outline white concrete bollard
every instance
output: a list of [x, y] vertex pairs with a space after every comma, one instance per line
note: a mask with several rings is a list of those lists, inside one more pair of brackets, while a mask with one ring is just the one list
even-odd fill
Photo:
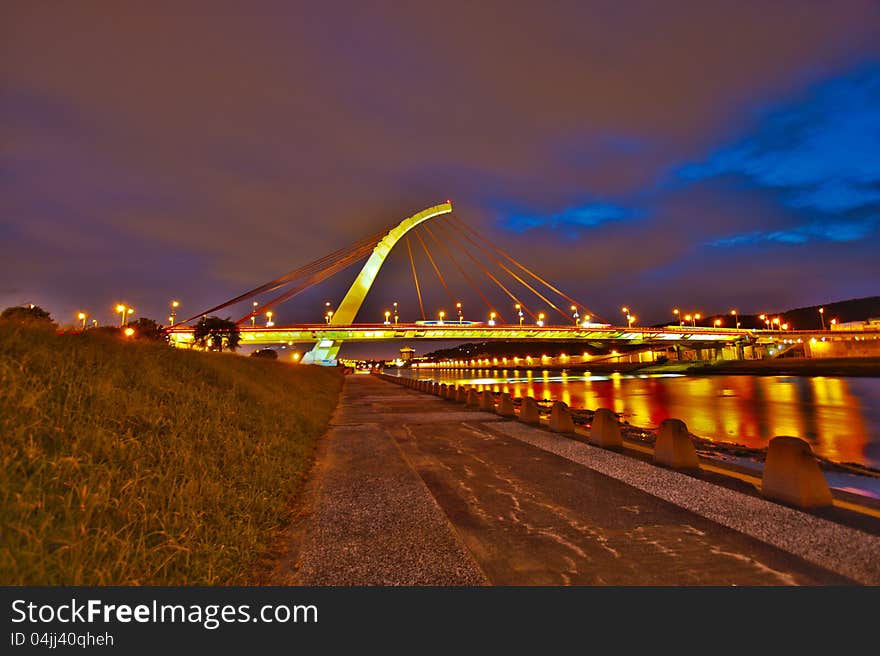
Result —
[[691, 437], [685, 423], [677, 419], [670, 418], [662, 421], [658, 430], [653, 459], [655, 463], [676, 469], [700, 469], [699, 459]]
[[533, 397], [524, 397], [521, 403], [520, 412], [517, 418], [522, 422], [533, 425], [540, 425], [540, 416], [539, 409]]
[[508, 392], [502, 392], [500, 398], [496, 413], [503, 417], [514, 418], [516, 414], [511, 396]]
[[549, 422], [549, 427], [551, 431], [561, 433], [575, 433], [575, 426], [571, 414], [568, 407], [564, 402], [556, 401], [552, 407]]
[[621, 432], [616, 414], [611, 410], [607, 408], [600, 408], [594, 412], [592, 423], [588, 439], [589, 443], [600, 447], [614, 449], [621, 448], [623, 445]]
[[479, 396], [476, 389], [474, 387], [470, 387], [467, 392], [467, 396], [466, 405], [469, 407], [479, 407]]
[[809, 444], [803, 439], [787, 436], [777, 436], [770, 441], [764, 467], [761, 492], [764, 497], [804, 508], [818, 508], [832, 505], [832, 495], [829, 487]]

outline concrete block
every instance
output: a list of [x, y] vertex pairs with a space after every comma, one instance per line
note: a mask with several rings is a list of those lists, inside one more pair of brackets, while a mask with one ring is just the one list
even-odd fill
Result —
[[467, 399], [467, 386], [462, 385], [457, 388], [456, 393], [456, 401], [462, 403], [466, 403]]
[[438, 391], [438, 395], [445, 399], [447, 396], [447, 391], [448, 385], [444, 383], [440, 383]]
[[570, 412], [566, 403], [559, 401], [555, 401], [552, 407], [549, 422], [549, 427], [551, 431], [562, 433], [575, 433], [575, 426]]
[[518, 418], [521, 421], [528, 424], [536, 425], [540, 425], [540, 414], [536, 403], [533, 397], [524, 397], [522, 400], [520, 411]]
[[491, 391], [487, 390], [483, 390], [480, 396], [480, 403], [479, 408], [484, 411], [493, 412], [493, 414], [495, 409], [494, 396]]
[[600, 408], [594, 412], [590, 433], [588, 439], [589, 443], [600, 447], [613, 449], [622, 448], [622, 435], [616, 414], [611, 410], [607, 408]]
[[675, 469], [699, 469], [699, 459], [691, 437], [685, 423], [677, 419], [670, 418], [662, 421], [659, 428], [654, 451], [654, 462]]
[[503, 417], [515, 417], [516, 415], [512, 399], [509, 393], [503, 392], [500, 397], [500, 401], [496, 410], [497, 414]]
[[788, 436], [777, 436], [770, 441], [764, 467], [762, 483], [762, 496], [803, 508], [818, 508], [832, 505], [832, 494], [809, 444], [804, 439]]
[[445, 392], [445, 398], [452, 401], [456, 400], [456, 388], [454, 384], [447, 384]]
[[467, 406], [476, 408], [479, 407], [480, 402], [479, 397], [477, 390], [473, 387], [469, 387], [467, 392], [466, 403]]

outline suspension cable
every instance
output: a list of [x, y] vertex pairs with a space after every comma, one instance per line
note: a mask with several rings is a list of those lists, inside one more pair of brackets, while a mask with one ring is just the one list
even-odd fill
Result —
[[427, 246], [417, 231], [412, 234], [414, 234], [421, 245], [429, 260], [437, 276], [450, 299], [451, 304], [454, 306], [456, 302], [454, 297], [446, 283], [445, 280], [435, 262]]
[[[552, 301], [538, 291], [522, 278], [503, 263], [493, 256], [491, 252], [479, 244], [470, 240], [497, 265], [546, 303], [562, 316], [567, 321], [569, 316], [555, 305]], [[461, 233], [467, 237], [466, 233]]]
[[505, 258], [521, 270], [548, 288], [573, 305], [582, 307], [587, 313], [603, 321], [605, 320], [595, 313], [586, 305], [567, 295], [542, 277], [521, 263], [512, 256], [493, 244], [456, 217], [450, 217], [457, 221], [461, 226], [479, 239], [484, 242], [497, 253]]
[[405, 239], [414, 281], [417, 294], [421, 316], [423, 321], [425, 321], [426, 317], [423, 305], [422, 297], [412, 251], [409, 236], [407, 234]]
[[205, 315], [216, 312], [229, 306], [250, 299], [255, 296], [277, 290], [297, 280], [308, 277], [326, 266], [343, 258], [347, 258], [352, 253], [360, 253], [371, 250], [381, 240], [383, 233], [376, 233], [330, 253], [269, 282], [263, 284], [232, 299], [178, 322], [181, 325]]
[[447, 257], [455, 266], [468, 283], [478, 294], [491, 312], [497, 315], [500, 321], [504, 324], [504, 320], [500, 313], [496, 311], [493, 305], [481, 290], [453, 256], [443, 243], [442, 241], [437, 238], [428, 226], [424, 224], [424, 228], [435, 244], [437, 244]]
[[[528, 314], [532, 319], [536, 319], [536, 315], [511, 291], [495, 276], [485, 267], [479, 261], [465, 246], [452, 232], [446, 234], [451, 241], [455, 242], [459, 249], [466, 254], [471, 261], [510, 298], [512, 299], [517, 306]], [[443, 224], [434, 224], [438, 227]], [[467, 235], [463, 234], [463, 235], [466, 239]]]

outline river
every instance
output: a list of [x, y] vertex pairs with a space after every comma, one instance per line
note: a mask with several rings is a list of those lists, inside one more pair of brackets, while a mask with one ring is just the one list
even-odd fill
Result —
[[419, 377], [507, 392], [516, 397], [532, 396], [537, 399], [560, 400], [577, 409], [611, 408], [635, 427], [654, 428], [665, 418], [674, 417], [685, 421], [693, 435], [762, 449], [774, 435], [800, 436], [810, 442], [815, 452], [835, 462], [860, 464], [880, 470], [880, 378], [764, 376], [600, 375], [587, 375], [542, 371], [486, 370], [421, 370]]

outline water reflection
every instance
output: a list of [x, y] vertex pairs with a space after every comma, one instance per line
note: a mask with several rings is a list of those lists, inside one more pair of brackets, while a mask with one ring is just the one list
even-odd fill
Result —
[[607, 407], [623, 415], [631, 424], [641, 427], [656, 427], [664, 418], [675, 417], [684, 420], [694, 434], [717, 440], [737, 443], [752, 447], [763, 447], [775, 435], [793, 435], [809, 440], [816, 452], [837, 462], [854, 462], [880, 469], [880, 379], [864, 378], [714, 376], [710, 377], [658, 376], [595, 376], [542, 371], [486, 370], [422, 372], [418, 376], [477, 385], [482, 388], [508, 392], [515, 397], [531, 396], [537, 399], [562, 400], [572, 407], [591, 409]]

